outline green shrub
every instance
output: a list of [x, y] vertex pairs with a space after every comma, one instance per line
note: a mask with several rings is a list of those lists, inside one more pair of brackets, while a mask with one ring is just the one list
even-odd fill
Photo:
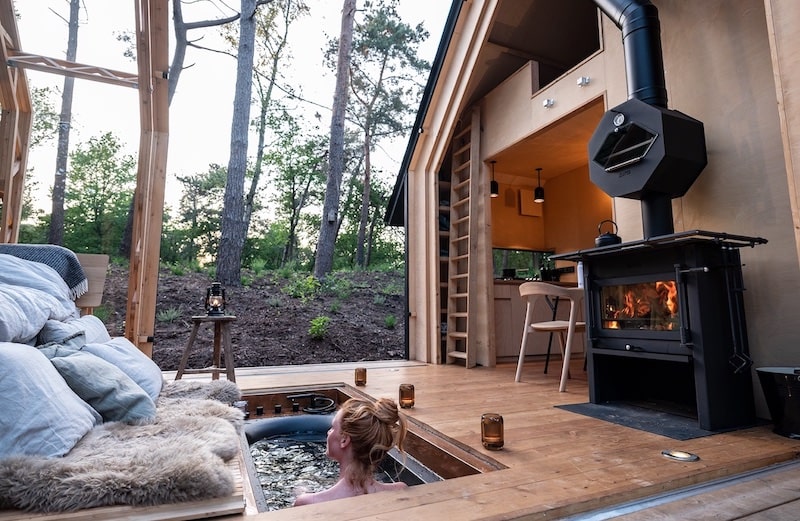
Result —
[[404, 294], [405, 290], [404, 286], [400, 284], [396, 283], [391, 283], [380, 289], [383, 294], [390, 295], [402, 296]]
[[177, 308], [168, 308], [170, 309], [160, 311], [157, 313], [156, 318], [158, 322], [172, 322], [181, 316], [181, 311]]
[[177, 276], [181, 276], [186, 274], [186, 271], [185, 267], [178, 263], [172, 263], [167, 265], [167, 267], [172, 274]]
[[314, 298], [321, 287], [320, 281], [312, 275], [308, 275], [308, 276], [296, 279], [287, 284], [283, 289], [284, 292], [295, 298], [300, 298], [304, 303]]
[[337, 300], [331, 304], [329, 309], [331, 313], [337, 313], [340, 311], [341, 307], [341, 302]]
[[354, 285], [353, 285], [352, 281], [346, 278], [341, 274], [334, 273], [328, 275], [325, 279], [323, 285], [324, 291], [341, 299], [347, 299], [352, 293]]
[[254, 272], [255, 276], [259, 276], [265, 272], [267, 267], [267, 260], [260, 258], [256, 258], [251, 262], [250, 267], [253, 272]]
[[330, 322], [330, 318], [325, 316], [319, 316], [311, 320], [310, 327], [308, 332], [312, 339], [321, 340], [326, 335], [328, 326]]
[[102, 304], [102, 305], [93, 309], [92, 314], [103, 322], [105, 323], [111, 315], [111, 311], [110, 307], [106, 304]]
[[387, 315], [384, 320], [384, 324], [386, 328], [392, 330], [395, 328], [397, 321], [396, 317], [392, 315]]
[[373, 298], [373, 303], [376, 305], [380, 306], [385, 305], [386, 301], [386, 297], [385, 296], [380, 294], [376, 294]]

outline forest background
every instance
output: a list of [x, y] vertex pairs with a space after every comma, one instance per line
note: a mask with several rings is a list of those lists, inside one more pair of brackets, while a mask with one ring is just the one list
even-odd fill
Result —
[[[419, 8], [423, 2], [386, 0], [362, 1], [242, 0], [240, 11], [256, 13], [254, 17], [242, 17], [222, 2], [181, 2], [182, 13], [173, 10], [176, 40], [186, 42], [186, 58], [171, 73], [170, 139], [168, 197], [161, 242], [162, 266], [170, 273], [202, 272], [210, 281], [219, 277], [219, 255], [231, 249], [220, 246], [232, 184], [242, 183], [235, 204], [245, 204], [246, 229], [233, 275], [224, 281], [235, 286], [253, 284], [253, 274], [282, 271], [289, 285], [307, 284], [321, 290], [326, 272], [312, 275], [330, 180], [336, 95], [330, 90], [327, 102], [318, 90], [347, 71], [339, 187], [341, 198], [335, 206], [335, 237], [329, 270], [402, 270], [403, 229], [385, 227], [382, 218], [429, 68], [423, 49], [430, 36], [424, 22], [405, 23], [398, 9]], [[24, 216], [19, 242], [61, 244], [77, 252], [107, 253], [124, 266], [128, 256], [127, 232], [136, 170], [133, 148], [139, 133], [125, 128], [128, 110], [138, 114], [138, 97], [119, 87], [106, 87], [87, 104], [77, 103], [65, 112], [66, 92], [83, 93], [83, 80], [69, 86], [64, 78], [39, 82], [40, 73], [29, 72], [35, 115]], [[113, 30], [97, 1], [52, 2], [47, 12], [36, 14], [28, 2], [18, 6], [20, 32], [26, 52], [69, 58], [67, 28], [77, 25], [77, 48], [100, 49], [129, 61], [118, 70], [134, 70], [130, 29]], [[417, 10], [440, 29], [448, 6], [443, 0], [436, 9]], [[199, 167], [197, 160], [227, 141], [230, 153]], [[252, 66], [242, 65], [243, 35], [252, 30]], [[235, 150], [245, 140], [241, 179], [232, 181]], [[349, 9], [351, 33], [329, 34], [319, 21], [338, 22], [345, 29]], [[64, 181], [62, 226], [54, 226], [59, 200], [54, 195], [60, 177]], [[39, 39], [47, 15], [61, 24], [61, 30]], [[81, 34], [93, 23], [101, 26], [107, 37], [103, 42]], [[60, 151], [64, 132], [71, 139], [64, 166], [59, 167], [56, 149]], [[64, 33], [61, 54], [37, 47], [47, 40], [51, 46]], [[343, 63], [338, 42], [351, 40], [352, 51]], [[191, 106], [189, 130], [185, 125], [179, 99]], [[242, 102], [246, 105], [245, 131], [236, 128], [236, 115], [244, 112]], [[112, 67], [78, 54], [73, 61]], [[245, 73], [249, 83], [244, 98], [238, 84]], [[210, 55], [216, 64], [195, 75]], [[53, 202], [48, 213], [42, 194], [47, 192]], [[339, 17], [331, 17], [331, 4], [339, 5]], [[322, 42], [314, 53], [307, 46], [312, 41]], [[122, 14], [117, 4], [110, 8], [117, 18]], [[302, 41], [306, 46], [299, 53], [292, 46]], [[427, 45], [427, 56], [432, 58], [435, 45]], [[78, 8], [78, 19], [66, 7]], [[53, 241], [53, 228], [62, 236]]]

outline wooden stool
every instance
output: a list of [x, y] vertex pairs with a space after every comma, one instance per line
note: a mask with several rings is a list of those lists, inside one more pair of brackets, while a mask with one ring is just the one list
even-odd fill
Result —
[[[230, 323], [236, 320], [235, 316], [226, 315], [218, 316], [203, 316], [193, 316], [192, 320], [194, 324], [175, 377], [175, 381], [181, 378], [183, 374], [212, 373], [212, 379], [217, 380], [220, 373], [225, 372], [229, 381], [235, 382], [235, 370], [230, 335]], [[214, 323], [214, 342], [211, 366], [203, 369], [187, 369], [186, 365], [200, 326], [204, 323]], [[221, 350], [224, 350], [225, 360], [224, 368], [221, 367], [222, 357]]]

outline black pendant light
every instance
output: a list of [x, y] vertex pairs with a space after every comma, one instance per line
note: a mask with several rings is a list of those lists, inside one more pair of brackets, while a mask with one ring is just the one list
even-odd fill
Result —
[[490, 183], [490, 194], [492, 198], [497, 198], [499, 195], [499, 185], [495, 179], [495, 175], [494, 166], [496, 162], [495, 160], [490, 161], [492, 168], [492, 179]]
[[536, 168], [537, 172], [537, 182], [538, 184], [534, 192], [534, 202], [539, 203], [544, 203], [544, 190], [541, 184], [541, 172], [542, 168]]

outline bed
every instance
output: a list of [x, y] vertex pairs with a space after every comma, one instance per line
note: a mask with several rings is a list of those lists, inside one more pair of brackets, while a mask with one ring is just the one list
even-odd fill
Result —
[[[95, 517], [99, 508], [122, 508], [128, 518], [131, 510], [171, 505], [175, 511], [207, 504], [216, 516], [243, 511], [240, 477], [237, 473], [242, 444], [243, 413], [230, 405], [241, 396], [235, 383], [225, 381], [203, 382], [187, 380], [166, 383], [158, 366], [124, 337], [110, 337], [102, 321], [92, 315], [81, 316], [75, 302], [88, 288], [79, 263], [73, 252], [56, 246], [26, 246], [0, 245], [0, 519], [14, 519], [18, 514], [90, 511]], [[113, 518], [111, 511], [103, 511], [102, 518]], [[152, 512], [148, 518], [167, 519]]]

